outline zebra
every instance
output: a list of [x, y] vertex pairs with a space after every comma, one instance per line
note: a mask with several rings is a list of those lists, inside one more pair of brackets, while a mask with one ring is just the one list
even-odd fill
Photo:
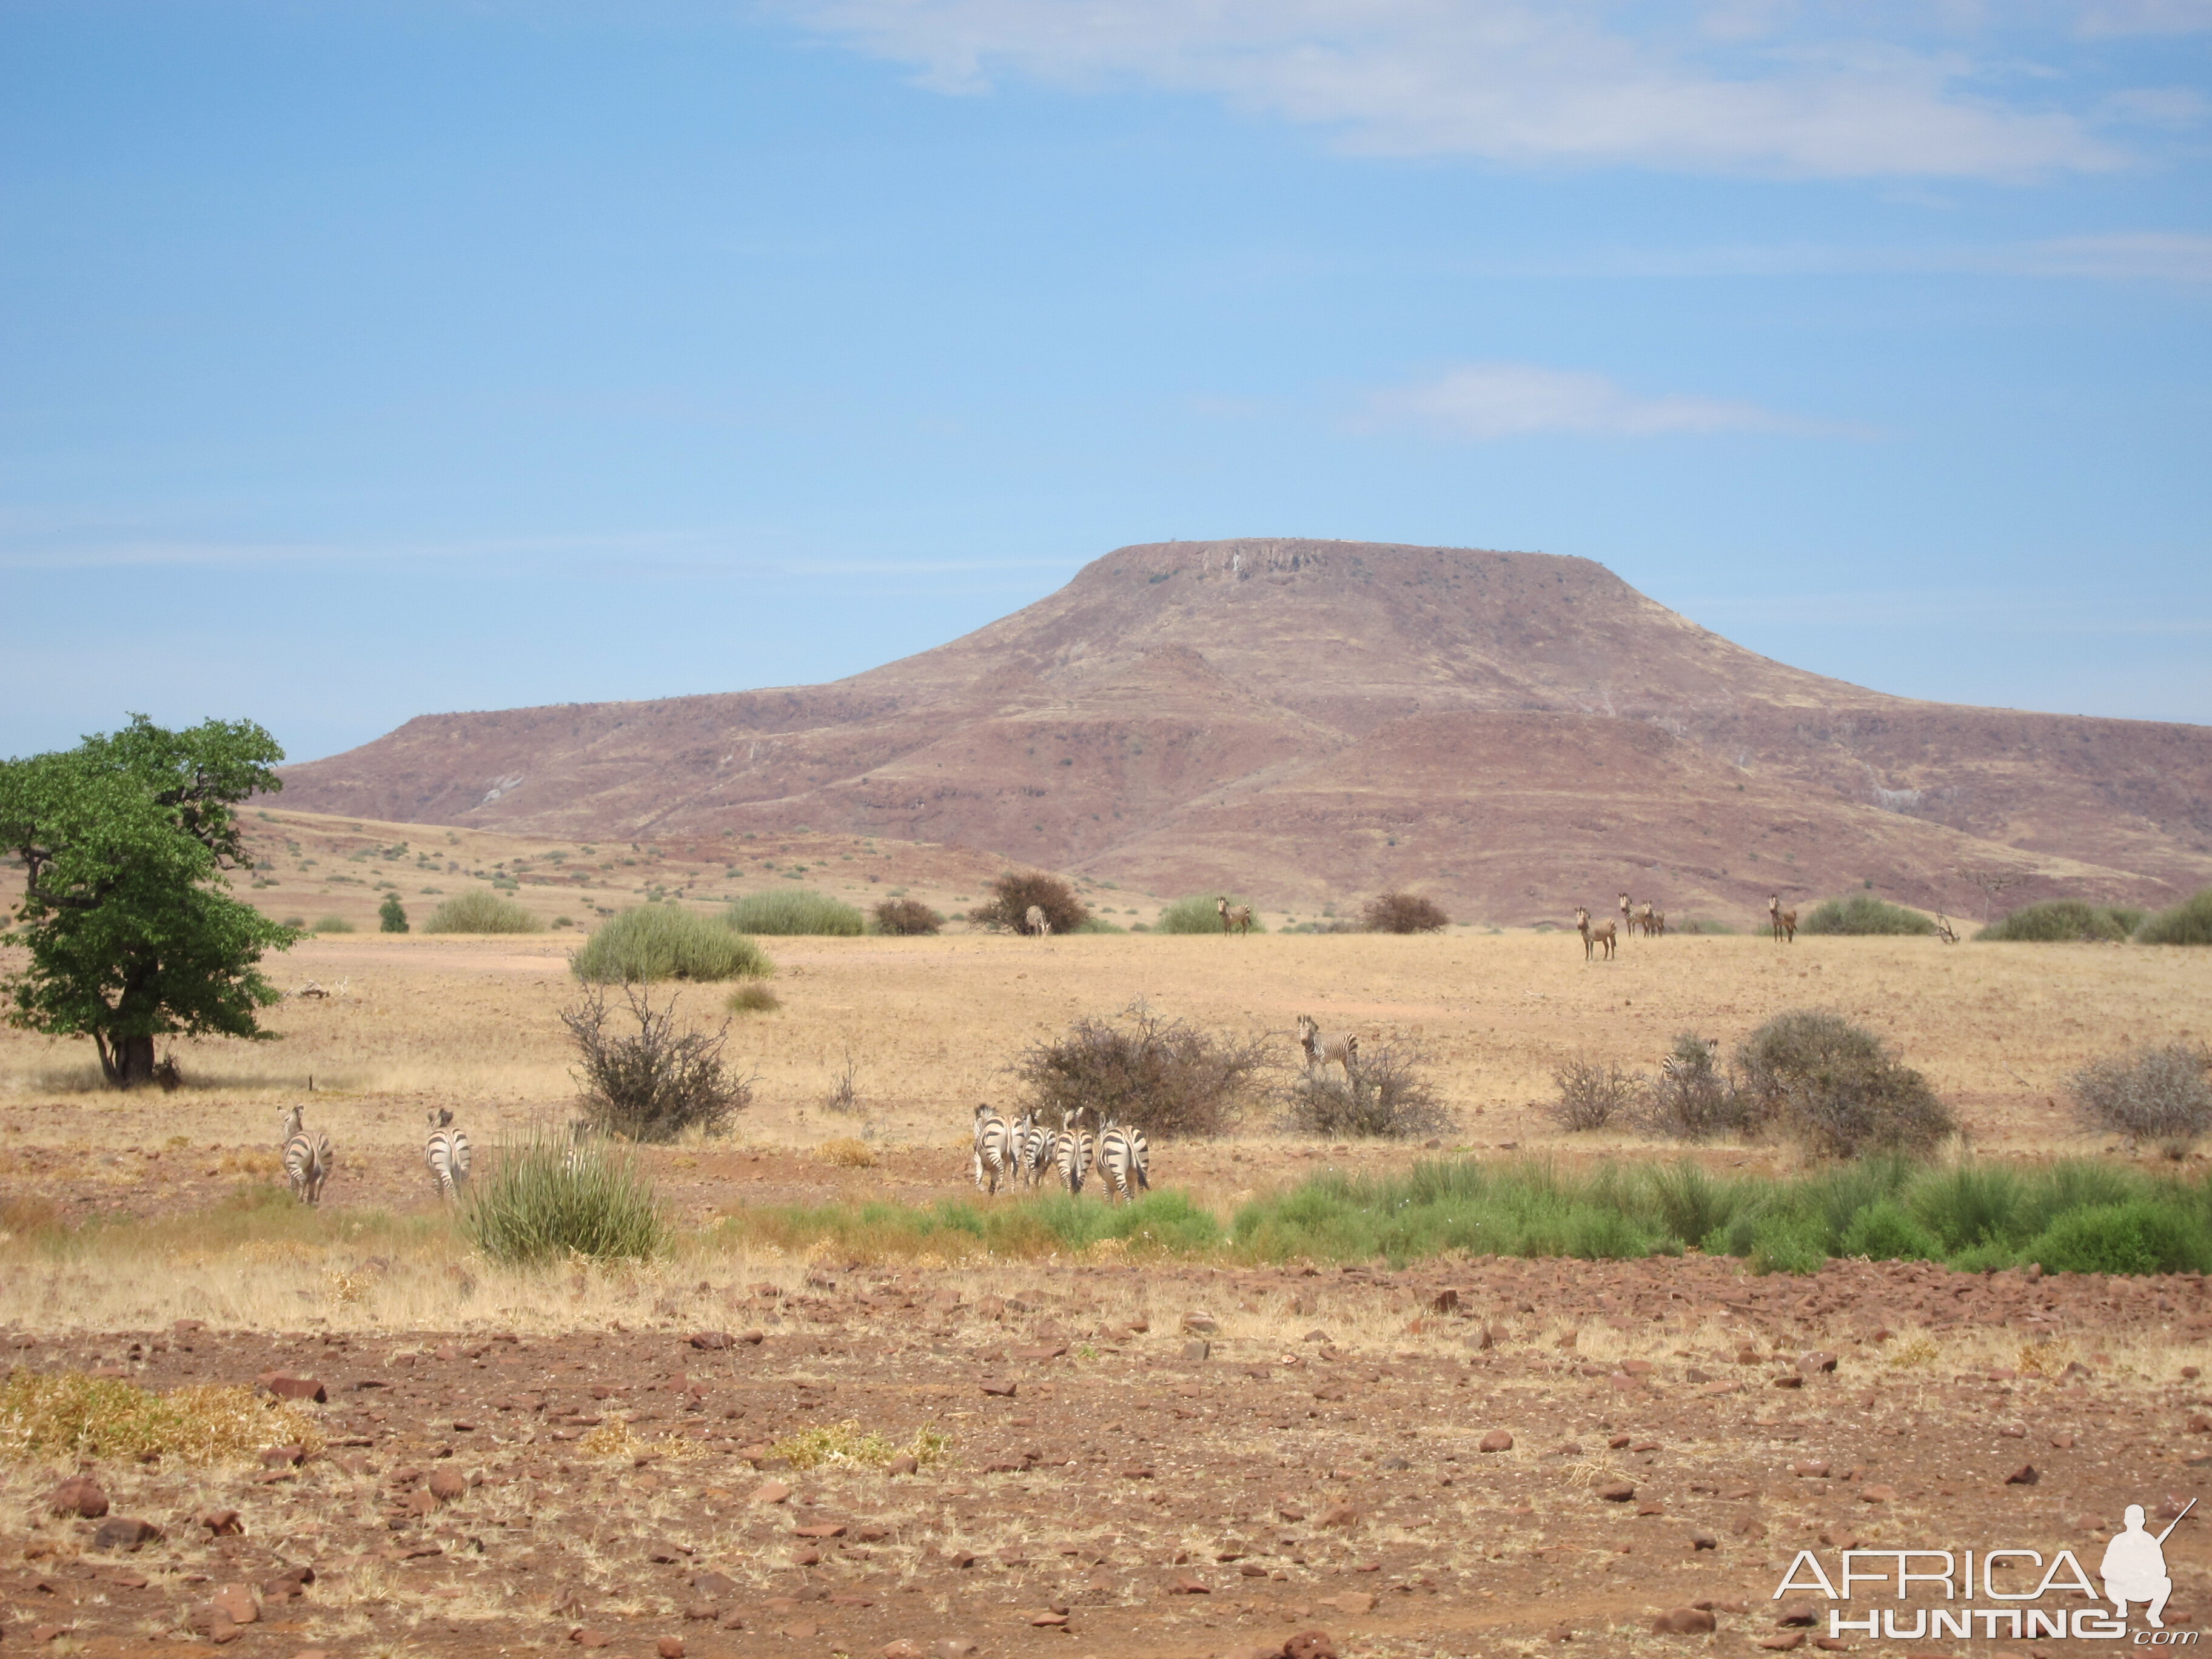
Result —
[[1094, 1144], [1091, 1135], [1079, 1127], [1080, 1108], [1075, 1113], [1063, 1113], [1063, 1127], [1055, 1139], [1055, 1163], [1071, 1195], [1079, 1194], [1093, 1159]]
[[1024, 924], [1024, 932], [1032, 936], [1042, 938], [1049, 936], [1053, 929], [1048, 917], [1042, 906], [1032, 903], [1026, 909]]
[[282, 1158], [291, 1188], [300, 1201], [311, 1206], [319, 1205], [323, 1188], [334, 1164], [334, 1154], [328, 1136], [320, 1131], [305, 1129], [303, 1107], [296, 1103], [289, 1108], [283, 1118]]
[[1232, 906], [1225, 896], [1217, 896], [1217, 908], [1224, 935], [1233, 931], [1242, 934], [1249, 933], [1254, 920], [1252, 906], [1243, 904]]
[[1616, 949], [1616, 925], [1609, 921], [1601, 927], [1594, 927], [1587, 907], [1577, 906], [1576, 909], [1577, 929], [1584, 945], [1586, 962], [1601, 949], [1604, 958], [1613, 958]]
[[979, 1103], [975, 1110], [972, 1176], [977, 1188], [994, 1196], [1002, 1178], [1011, 1187], [1015, 1170], [1015, 1146], [1013, 1125], [986, 1104]]
[[1308, 1073], [1324, 1069], [1333, 1060], [1342, 1066], [1348, 1080], [1356, 1065], [1358, 1041], [1355, 1034], [1323, 1033], [1316, 1022], [1306, 1014], [1297, 1016], [1300, 1047], [1305, 1057]]
[[468, 1184], [472, 1158], [471, 1142], [464, 1131], [452, 1127], [453, 1115], [450, 1109], [441, 1108], [427, 1114], [430, 1127], [425, 1146], [425, 1158], [439, 1197], [451, 1201], [459, 1187]]
[[1109, 1116], [1103, 1119], [1097, 1152], [1098, 1169], [1111, 1185], [1109, 1201], [1117, 1194], [1123, 1201], [1133, 1202], [1136, 1190], [1149, 1190], [1148, 1164], [1149, 1145], [1140, 1128], [1132, 1126], [1121, 1126]]
[[1026, 1112], [1017, 1126], [1016, 1152], [1018, 1170], [1025, 1183], [1033, 1188], [1043, 1179], [1046, 1170], [1052, 1164], [1056, 1138], [1038, 1121], [1035, 1109]]
[[1768, 908], [1774, 941], [1793, 945], [1798, 915], [1795, 908], [1786, 910], [1782, 908], [1778, 895], [1771, 895]]
[[1665, 1084], [1677, 1085], [1686, 1083], [1695, 1075], [1711, 1073], [1719, 1047], [1718, 1039], [1693, 1039], [1703, 1052], [1701, 1056], [1677, 1051], [1666, 1056], [1661, 1062], [1661, 1076]]

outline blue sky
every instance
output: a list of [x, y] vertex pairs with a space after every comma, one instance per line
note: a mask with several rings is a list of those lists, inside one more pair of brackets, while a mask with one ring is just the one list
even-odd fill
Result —
[[817, 682], [931, 646], [1038, 597], [1112, 546], [1173, 537], [1313, 535], [1579, 553], [1753, 649], [1893, 692], [2008, 706], [2212, 722], [2212, 0], [1520, 4], [1504, 0], [532, 0], [0, 4], [0, 754], [63, 745], [140, 708], [166, 720], [256, 717], [303, 759], [362, 742], [416, 713]]

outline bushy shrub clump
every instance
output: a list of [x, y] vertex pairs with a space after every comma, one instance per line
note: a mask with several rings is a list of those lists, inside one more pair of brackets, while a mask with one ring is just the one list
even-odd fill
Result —
[[864, 916], [857, 908], [830, 896], [803, 889], [766, 890], [743, 896], [727, 908], [724, 916], [728, 926], [744, 934], [860, 936], [865, 930]]
[[2132, 907], [2096, 905], [2080, 900], [2051, 900], [2020, 908], [1979, 931], [1975, 937], [1978, 942], [2124, 942], [2142, 925], [2145, 912]]
[[[312, 932], [319, 934], [336, 934], [350, 933], [356, 931], [354, 924], [343, 916], [331, 915], [318, 919]], [[436, 931], [427, 927], [425, 931]]]
[[2212, 1080], [2208, 1080], [2212, 1052], [2177, 1043], [2094, 1061], [2075, 1071], [2066, 1081], [2081, 1121], [2091, 1128], [2124, 1134], [2136, 1141], [2158, 1144], [2177, 1157], [2212, 1127]]
[[1934, 932], [1934, 922], [1922, 914], [1862, 892], [1840, 899], [1828, 899], [1813, 908], [1801, 921], [1798, 931], [1809, 935], [1921, 935]]
[[1280, 1124], [1286, 1131], [1332, 1139], [1406, 1139], [1439, 1135], [1455, 1126], [1451, 1113], [1441, 1103], [1417, 1052], [1387, 1045], [1361, 1055], [1355, 1069], [1343, 1076], [1298, 1068], [1279, 1093]]
[[1015, 1066], [1029, 1101], [1047, 1124], [1057, 1126], [1065, 1112], [1088, 1111], [1094, 1124], [1108, 1115], [1140, 1128], [1152, 1139], [1218, 1135], [1230, 1128], [1243, 1112], [1269, 1058], [1266, 1042], [1210, 1034], [1180, 1020], [1165, 1020], [1140, 1001], [1114, 1021], [1081, 1018], [1059, 1040], [1034, 1043]]
[[1779, 1015], [1753, 1032], [1739, 1052], [1738, 1065], [1759, 1119], [1773, 1121], [1818, 1156], [1848, 1159], [1876, 1151], [1924, 1153], [1956, 1130], [1955, 1121], [1918, 1073], [1899, 1063], [1878, 1036], [1832, 1012], [1803, 1009]]
[[1437, 904], [1424, 896], [1400, 891], [1389, 891], [1376, 896], [1364, 908], [1361, 921], [1364, 932], [1403, 934], [1439, 931], [1449, 925], [1449, 918]]
[[1617, 1066], [1576, 1059], [1565, 1062], [1553, 1073], [1556, 1097], [1547, 1110], [1555, 1123], [1567, 1133], [1587, 1133], [1605, 1129], [1624, 1117], [1642, 1092], [1643, 1079]]
[[570, 967], [579, 979], [597, 983], [647, 982], [666, 979], [706, 981], [766, 976], [773, 972], [773, 964], [751, 939], [732, 928], [726, 920], [663, 903], [627, 909], [598, 928], [570, 956]]
[[969, 921], [993, 931], [1024, 931], [1028, 908], [1034, 904], [1043, 911], [1053, 933], [1064, 934], [1081, 931], [1091, 917], [1088, 908], [1077, 896], [1071, 884], [1060, 878], [1037, 871], [1007, 871], [994, 878], [990, 885], [991, 899], [970, 910]]
[[442, 901], [424, 926], [425, 933], [528, 933], [542, 931], [542, 924], [533, 914], [517, 902], [495, 893], [480, 890]]
[[379, 908], [380, 931], [387, 933], [407, 933], [410, 930], [410, 924], [403, 904], [396, 891], [387, 894]]
[[732, 1076], [721, 1055], [729, 1030], [726, 1020], [716, 1032], [678, 1030], [676, 1023], [677, 999], [657, 1009], [645, 988], [626, 983], [622, 989], [633, 1034], [596, 985], [560, 1015], [576, 1048], [586, 1118], [601, 1133], [635, 1141], [669, 1142], [693, 1127], [710, 1135], [726, 1133], [732, 1117], [751, 1103], [752, 1079]]
[[1732, 1080], [1717, 1063], [1715, 1046], [1693, 1033], [1681, 1033], [1676, 1039], [1668, 1064], [1652, 1081], [1640, 1108], [1644, 1127], [1653, 1133], [1683, 1140], [1699, 1141], [1718, 1135], [1755, 1133], [1760, 1127], [1757, 1102], [1735, 1088]]
[[2155, 914], [2144, 921], [2136, 933], [2136, 941], [2142, 944], [2212, 946], [2212, 888], [2207, 888], [2168, 909]]
[[926, 902], [908, 896], [883, 900], [873, 908], [876, 930], [881, 934], [895, 936], [927, 936], [939, 933], [945, 919]]
[[[1219, 895], [1202, 894], [1183, 896], [1164, 908], [1152, 931], [1177, 934], [1217, 934], [1224, 931], [1218, 908]], [[1235, 895], [1227, 895], [1230, 906], [1249, 905], [1250, 902]], [[1251, 932], [1266, 932], [1265, 928], [1256, 921], [1256, 908]]]
[[541, 1133], [497, 1147], [488, 1170], [474, 1180], [460, 1224], [471, 1243], [489, 1260], [519, 1267], [556, 1264], [577, 1256], [599, 1262], [650, 1259], [665, 1250], [672, 1232], [652, 1185], [634, 1157], [595, 1137], [580, 1139]]

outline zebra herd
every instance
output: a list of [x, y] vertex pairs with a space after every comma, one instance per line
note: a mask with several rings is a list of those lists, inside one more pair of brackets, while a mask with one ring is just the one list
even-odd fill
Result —
[[[303, 1106], [296, 1103], [287, 1109], [283, 1118], [281, 1159], [294, 1196], [303, 1204], [318, 1206], [326, 1182], [335, 1167], [334, 1148], [326, 1133], [305, 1127]], [[453, 1126], [453, 1112], [444, 1108], [428, 1113], [429, 1129], [424, 1149], [425, 1162], [440, 1199], [451, 1201], [469, 1181], [472, 1160], [471, 1146], [465, 1132]]]
[[1109, 1201], [1133, 1202], [1137, 1192], [1149, 1189], [1149, 1144], [1141, 1129], [1103, 1116], [1096, 1138], [1080, 1124], [1087, 1108], [1064, 1114], [1060, 1131], [1048, 1129], [1031, 1109], [1018, 1119], [1009, 1119], [986, 1104], [979, 1103], [974, 1115], [972, 1175], [978, 1189], [994, 1196], [1002, 1180], [1011, 1190], [1018, 1179], [1034, 1188], [1054, 1170], [1072, 1194], [1079, 1194], [1093, 1166], [1109, 1186]]

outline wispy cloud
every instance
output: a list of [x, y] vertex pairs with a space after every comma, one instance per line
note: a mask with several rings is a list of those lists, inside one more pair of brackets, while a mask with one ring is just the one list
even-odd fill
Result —
[[[1221, 97], [1243, 109], [1330, 129], [1346, 148], [1377, 154], [1474, 155], [1516, 163], [1628, 164], [1657, 168], [1839, 176], [2002, 177], [2111, 167], [2125, 158], [2079, 114], [2051, 106], [2049, 85], [2011, 42], [1986, 65], [1972, 56], [1971, 34], [1925, 38], [1927, 8], [1912, 40], [1875, 36], [1886, 9], [1728, 4], [1603, 8], [1525, 0], [769, 0], [823, 33], [920, 70], [922, 83], [949, 92], [981, 91], [1003, 75], [1079, 85], [1131, 82]], [[2111, 0], [2109, 28], [2174, 27], [2188, 0]], [[1999, 94], [2035, 87], [2036, 101]]]
[[1548, 432], [1621, 436], [1652, 436], [1748, 430], [1806, 430], [1811, 425], [1747, 403], [1688, 395], [1637, 396], [1601, 374], [1495, 362], [1456, 367], [1426, 382], [1377, 392], [1370, 399], [1370, 416], [1388, 423], [1411, 423], [1444, 435], [1480, 442]]

